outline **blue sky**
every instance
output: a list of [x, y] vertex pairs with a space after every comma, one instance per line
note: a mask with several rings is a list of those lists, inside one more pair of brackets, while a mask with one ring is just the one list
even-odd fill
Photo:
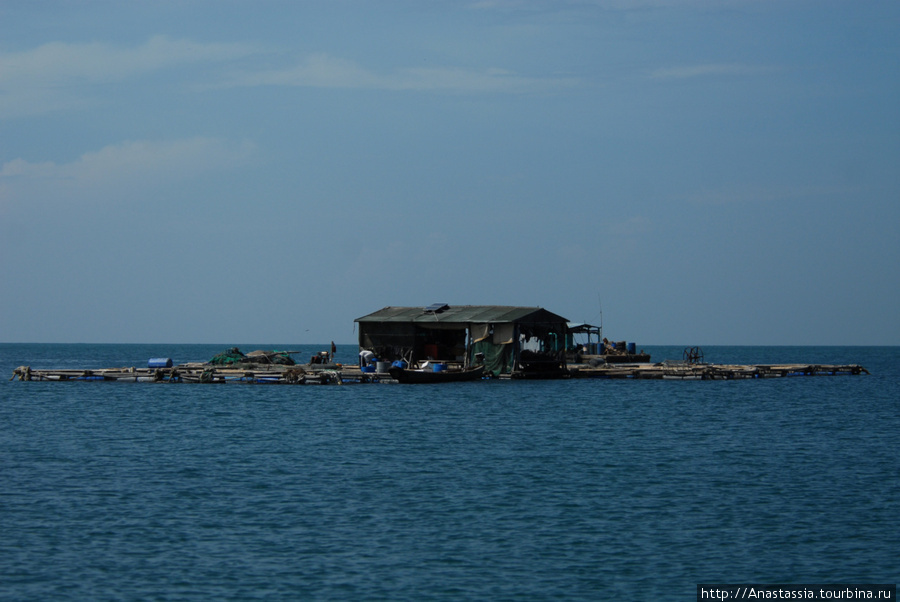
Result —
[[720, 0], [268, 1], [213, 0], [109, 2], [48, 1], [0, 3], [0, 341], [11, 342], [354, 343], [354, 319], [388, 305], [485, 304], [541, 306], [576, 321], [602, 321], [609, 338], [651, 344], [900, 344], [900, 3], [889, 1]]

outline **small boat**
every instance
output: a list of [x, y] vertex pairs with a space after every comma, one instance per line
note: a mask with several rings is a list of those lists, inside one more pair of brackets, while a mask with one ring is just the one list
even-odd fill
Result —
[[484, 365], [456, 371], [450, 370], [433, 371], [435, 370], [410, 369], [399, 367], [390, 367], [389, 372], [390, 376], [401, 383], [418, 384], [439, 383], [473, 381], [482, 378], [484, 371]]

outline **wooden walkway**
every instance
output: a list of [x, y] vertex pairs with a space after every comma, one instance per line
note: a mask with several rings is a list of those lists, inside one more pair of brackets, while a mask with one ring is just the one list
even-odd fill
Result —
[[[364, 373], [356, 366], [329, 365], [261, 366], [224, 367], [198, 363], [190, 363], [167, 368], [138, 368], [130, 367], [95, 369], [32, 369], [27, 366], [16, 367], [10, 380], [67, 382], [88, 381], [162, 383], [245, 384], [274, 384], [291, 385], [314, 384], [357, 384], [381, 382], [397, 382], [386, 373]], [[566, 378], [619, 379], [702, 380], [725, 380], [835, 375], [852, 375], [869, 374], [868, 370], [860, 365], [782, 364], [748, 365], [694, 364], [682, 362], [664, 362], [655, 364], [608, 364], [594, 367], [588, 364], [570, 365]]]
[[656, 364], [611, 364], [595, 367], [588, 365], [572, 367], [572, 378], [627, 379], [700, 380], [725, 380], [792, 377], [796, 376], [851, 375], [869, 374], [868, 370], [859, 365], [785, 364], [736, 365], [728, 364], [693, 364], [682, 362], [664, 362]]
[[170, 368], [136, 368], [132, 367], [93, 369], [32, 369], [26, 365], [16, 368], [10, 380], [67, 382], [76, 381], [134, 382], [157, 383], [192, 383], [215, 384], [240, 383], [247, 384], [342, 384], [342, 367], [325, 365], [313, 368], [301, 365], [289, 366], [274, 365], [231, 367], [212, 366], [200, 363], [178, 365]]

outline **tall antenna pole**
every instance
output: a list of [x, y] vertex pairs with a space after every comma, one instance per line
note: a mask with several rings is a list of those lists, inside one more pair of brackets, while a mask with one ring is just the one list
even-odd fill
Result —
[[600, 295], [598, 291], [598, 303], [600, 311], [599, 337], [598, 344], [598, 350], [602, 344], [603, 336], [603, 322], [602, 301]]

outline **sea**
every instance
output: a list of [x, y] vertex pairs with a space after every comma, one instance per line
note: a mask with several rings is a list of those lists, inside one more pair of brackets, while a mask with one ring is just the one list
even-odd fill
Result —
[[[553, 381], [486, 381], [433, 385], [370, 384], [302, 386], [0, 381], [0, 598], [5, 600], [694, 600], [700, 583], [896, 583], [900, 574], [900, 347], [703, 347], [705, 361], [717, 363], [815, 363], [863, 365], [871, 374], [725, 381], [577, 380]], [[145, 367], [149, 358], [170, 357], [176, 363], [207, 360], [227, 348], [297, 350], [300, 362], [331, 345], [186, 345], [0, 344], [0, 374], [11, 376], [15, 367], [60, 368]], [[684, 347], [644, 346], [656, 361], [682, 359]], [[358, 347], [339, 344], [336, 361], [356, 363]]]

